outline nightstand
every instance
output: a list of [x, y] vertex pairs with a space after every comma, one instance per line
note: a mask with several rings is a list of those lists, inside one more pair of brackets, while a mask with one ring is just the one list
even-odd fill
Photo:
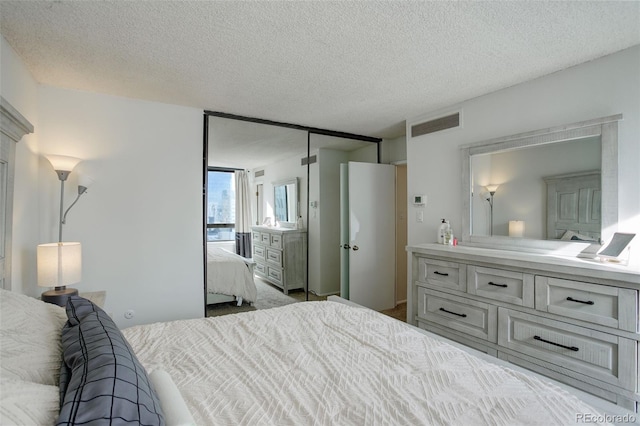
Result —
[[93, 292], [83, 292], [78, 295], [92, 302], [97, 306], [104, 309], [104, 305], [106, 297], [106, 291], [97, 291]]

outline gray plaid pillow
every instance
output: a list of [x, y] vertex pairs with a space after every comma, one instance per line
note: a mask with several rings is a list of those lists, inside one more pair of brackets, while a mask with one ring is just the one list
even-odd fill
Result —
[[[57, 425], [99, 425], [114, 424], [165, 425], [157, 394], [150, 383], [146, 372], [126, 340], [110, 317], [102, 310], [85, 299], [75, 296], [70, 298], [67, 304], [68, 321], [62, 332], [63, 360], [70, 375], [62, 403]], [[61, 391], [65, 385], [61, 381]]]

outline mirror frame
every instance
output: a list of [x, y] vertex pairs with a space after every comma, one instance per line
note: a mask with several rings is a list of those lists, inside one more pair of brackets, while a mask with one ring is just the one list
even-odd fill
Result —
[[544, 145], [583, 138], [600, 136], [601, 140], [601, 186], [607, 189], [602, 191], [601, 222], [601, 239], [605, 241], [611, 238], [617, 229], [618, 221], [618, 121], [622, 120], [622, 114], [610, 116], [544, 129], [491, 139], [461, 146], [460, 150], [462, 163], [462, 204], [463, 212], [461, 244], [472, 246], [498, 248], [526, 251], [579, 251], [585, 248], [585, 243], [550, 240], [539, 240], [523, 238], [512, 238], [504, 236], [483, 236], [471, 234], [472, 213], [471, 208], [472, 191], [471, 174], [471, 159], [472, 155], [493, 153], [511, 149]]
[[295, 186], [296, 203], [294, 207], [296, 220], [289, 222], [278, 222], [282, 228], [295, 228], [297, 223], [297, 219], [299, 216], [300, 210], [299, 208], [300, 200], [298, 177], [291, 178], [284, 179], [272, 182], [274, 199], [274, 220], [276, 220], [276, 210], [275, 200], [276, 196], [275, 192], [277, 186], [285, 186], [290, 184], [294, 184]]

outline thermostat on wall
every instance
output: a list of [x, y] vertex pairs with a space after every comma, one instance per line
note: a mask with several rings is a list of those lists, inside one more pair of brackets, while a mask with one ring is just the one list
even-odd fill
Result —
[[414, 206], [424, 206], [426, 203], [427, 199], [426, 195], [414, 195], [413, 198], [413, 202]]

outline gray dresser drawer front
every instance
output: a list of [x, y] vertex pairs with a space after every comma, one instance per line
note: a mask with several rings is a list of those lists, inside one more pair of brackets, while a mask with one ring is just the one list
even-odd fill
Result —
[[520, 272], [490, 268], [481, 267], [469, 265], [467, 268], [467, 292], [471, 294], [520, 306], [534, 307], [534, 276]]
[[283, 262], [282, 251], [280, 250], [268, 248], [266, 250], [266, 258], [267, 262], [274, 265], [283, 266]]
[[452, 289], [464, 292], [466, 291], [466, 266], [457, 263], [434, 260], [431, 259], [419, 258], [419, 281], [429, 284]]
[[261, 233], [261, 243], [267, 245], [269, 245], [270, 241], [270, 234], [268, 233]]
[[269, 243], [271, 247], [278, 248], [282, 248], [283, 244], [282, 235], [278, 234], [271, 234], [270, 237], [270, 241]]
[[627, 331], [636, 332], [638, 320], [638, 294], [636, 290], [619, 288], [576, 281], [540, 276], [535, 276], [536, 296], [536, 309], [542, 311], [577, 319]]
[[620, 337], [553, 320], [543, 318], [503, 308], [498, 308], [498, 344], [505, 347], [595, 379], [627, 389], [635, 391], [637, 378], [631, 373], [635, 370], [635, 360], [637, 355], [636, 342]]
[[265, 253], [265, 248], [261, 246], [254, 245], [253, 248], [253, 257], [257, 260], [266, 260]]
[[261, 233], [258, 231], [252, 231], [252, 241], [255, 242], [261, 242]]
[[280, 285], [281, 287], [283, 284], [283, 274], [282, 269], [276, 268], [275, 268], [268, 266], [267, 269], [267, 277], [273, 282]]
[[496, 307], [480, 302], [448, 295], [444, 297], [437, 292], [418, 286], [418, 317], [432, 322], [470, 335], [479, 338], [495, 342], [497, 341], [496, 326]]
[[267, 268], [264, 264], [257, 262], [256, 263], [254, 268], [254, 272], [260, 275], [265, 276], [267, 275]]

